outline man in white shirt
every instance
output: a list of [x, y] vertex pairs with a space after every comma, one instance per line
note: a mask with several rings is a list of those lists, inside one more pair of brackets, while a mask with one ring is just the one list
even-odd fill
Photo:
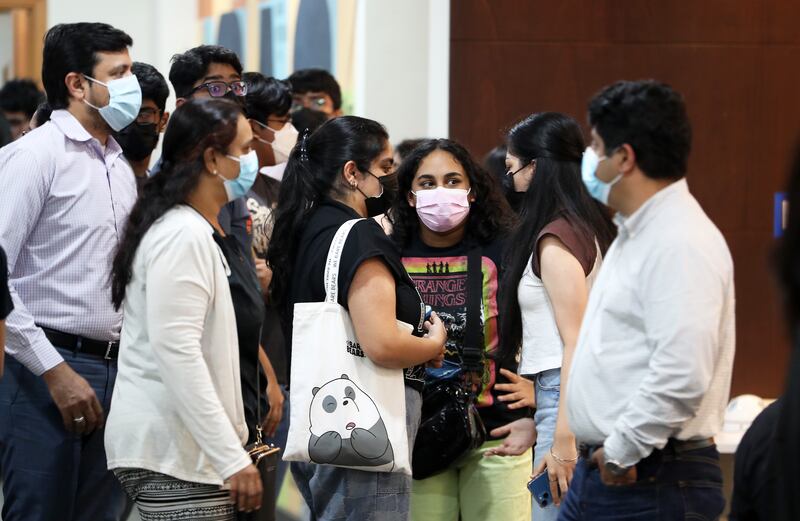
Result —
[[615, 519], [624, 511], [627, 520], [716, 519], [723, 511], [722, 479], [713, 436], [719, 431], [728, 399], [735, 341], [733, 264], [725, 239], [690, 193], [685, 178], [692, 133], [682, 97], [666, 85], [652, 81], [619, 82], [602, 90], [589, 104], [589, 118], [592, 129], [592, 147], [586, 151], [584, 181], [591, 195], [617, 211], [618, 237], [609, 250], [588, 303], [569, 379], [568, 408], [570, 425], [581, 447], [582, 458], [558, 519], [599, 521]]

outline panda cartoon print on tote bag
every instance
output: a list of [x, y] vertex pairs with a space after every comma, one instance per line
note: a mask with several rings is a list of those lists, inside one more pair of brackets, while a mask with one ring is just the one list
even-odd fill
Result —
[[[289, 433], [283, 458], [287, 461], [299, 461], [350, 468], [374, 472], [396, 472], [411, 475], [411, 468], [406, 419], [404, 371], [377, 366], [365, 355], [356, 336], [349, 314], [338, 302], [338, 277], [341, 255], [348, 233], [357, 220], [350, 220], [339, 228], [329, 249], [324, 278], [326, 297], [324, 302], [307, 302], [294, 304], [291, 369]], [[413, 327], [398, 322], [398, 327], [412, 334]]]
[[350, 380], [344, 373], [340, 378], [332, 380], [312, 390], [313, 397], [309, 412], [310, 430], [311, 434], [308, 449], [311, 462], [344, 466], [377, 466], [393, 463], [394, 457], [391, 444], [385, 425], [378, 409], [371, 397]]

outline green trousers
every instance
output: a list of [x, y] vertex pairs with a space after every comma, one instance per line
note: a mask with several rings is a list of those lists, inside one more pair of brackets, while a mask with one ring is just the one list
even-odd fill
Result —
[[426, 479], [413, 481], [411, 500], [411, 521], [458, 521], [460, 516], [461, 521], [531, 521], [531, 496], [526, 486], [532, 472], [532, 454], [530, 450], [519, 456], [509, 457], [483, 457], [486, 450], [501, 444], [501, 441], [490, 441], [471, 453], [457, 465], [442, 473]]

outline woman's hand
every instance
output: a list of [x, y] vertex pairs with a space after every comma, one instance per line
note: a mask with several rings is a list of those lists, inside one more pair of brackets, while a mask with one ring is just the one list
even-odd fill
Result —
[[239, 511], [251, 512], [261, 508], [262, 498], [262, 486], [260, 474], [254, 465], [252, 463], [229, 478], [230, 492], [231, 499], [238, 508]]
[[443, 323], [436, 313], [432, 312], [429, 320], [424, 323], [424, 327], [426, 331], [425, 337], [431, 340], [436, 349], [435, 356], [426, 363], [430, 367], [440, 368], [444, 360], [445, 352], [445, 345], [447, 338], [447, 332]]
[[[562, 498], [567, 492], [572, 480], [574, 471], [577, 461], [577, 451], [575, 445], [575, 440], [573, 435], [561, 437], [557, 436], [555, 441], [550, 450], [534, 470], [533, 476], [537, 476], [547, 470], [551, 493], [555, 505], [559, 505]], [[554, 457], [554, 453], [558, 458]]]
[[500, 373], [509, 380], [510, 383], [494, 385], [496, 390], [507, 393], [499, 396], [499, 401], [508, 402], [508, 408], [513, 410], [525, 407], [536, 408], [534, 388], [534, 382], [506, 369], [500, 369]]
[[264, 421], [262, 426], [264, 433], [267, 437], [274, 437], [283, 415], [283, 406], [285, 398], [282, 390], [279, 384], [274, 378], [270, 378], [266, 389], [267, 397], [270, 409]]
[[255, 266], [257, 275], [263, 295], [267, 296], [269, 292], [269, 288], [272, 278], [272, 270], [268, 266], [265, 260], [260, 258], [255, 258]]
[[499, 438], [505, 436], [503, 443], [484, 452], [484, 457], [497, 456], [515, 456], [522, 455], [535, 444], [537, 435], [533, 419], [529, 418], [523, 418], [492, 430], [489, 434], [494, 438]]

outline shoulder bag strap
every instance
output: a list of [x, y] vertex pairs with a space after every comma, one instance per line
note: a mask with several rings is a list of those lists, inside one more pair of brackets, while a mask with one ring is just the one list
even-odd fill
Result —
[[462, 367], [467, 371], [483, 372], [484, 341], [483, 331], [481, 325], [481, 315], [483, 286], [482, 253], [480, 247], [475, 247], [468, 252], [467, 280], [467, 297], [466, 324], [464, 340], [462, 351]]

